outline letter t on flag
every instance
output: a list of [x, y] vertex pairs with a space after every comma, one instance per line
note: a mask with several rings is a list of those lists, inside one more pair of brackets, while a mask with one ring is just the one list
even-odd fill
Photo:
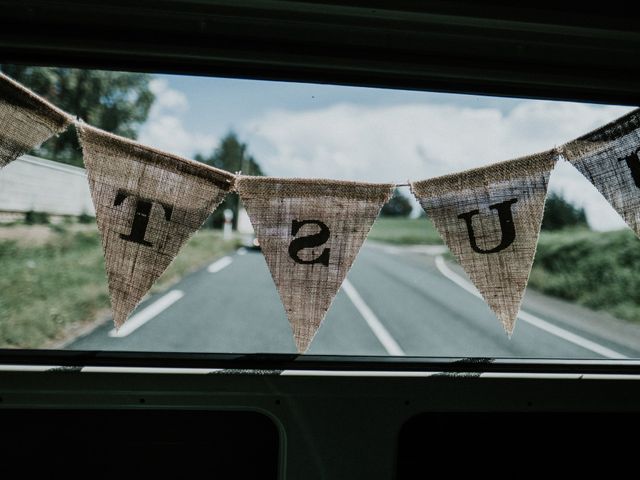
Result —
[[469, 277], [500, 321], [508, 335], [512, 334], [533, 261], [542, 220], [549, 176], [557, 158], [554, 150], [464, 172], [412, 183], [412, 190], [447, 245]]
[[241, 199], [245, 205], [271, 273], [285, 308], [291, 326], [298, 351], [302, 353], [307, 350], [323, 319], [370, 230], [380, 210], [393, 193], [394, 184], [372, 184], [325, 180], [285, 179], [261, 177], [239, 176], [236, 185]]
[[216, 208], [233, 185], [235, 176], [225, 171], [148, 148], [134, 142], [85, 125], [78, 125], [90, 189], [96, 212], [96, 220], [101, 234], [115, 326], [120, 327], [158, 277], [162, 274], [187, 240]]

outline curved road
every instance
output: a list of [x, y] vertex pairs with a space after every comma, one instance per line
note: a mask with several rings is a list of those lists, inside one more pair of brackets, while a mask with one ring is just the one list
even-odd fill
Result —
[[[309, 350], [313, 354], [387, 355], [478, 357], [610, 358], [640, 357], [640, 327], [532, 292], [527, 292], [520, 317], [512, 339], [507, 338], [498, 321], [457, 266], [443, 260], [436, 248], [422, 247], [407, 248], [384, 246], [368, 243], [362, 250]], [[89, 350], [179, 351], [194, 352], [295, 352], [285, 313], [261, 252], [241, 250], [185, 277], [168, 291], [145, 300], [116, 336], [110, 324], [102, 325], [89, 334], [73, 342], [66, 348]]]

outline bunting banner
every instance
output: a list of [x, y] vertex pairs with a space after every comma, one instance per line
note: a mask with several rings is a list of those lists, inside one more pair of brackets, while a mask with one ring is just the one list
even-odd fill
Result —
[[[288, 317], [298, 352], [306, 352], [383, 205], [390, 199], [396, 185], [308, 179], [286, 179], [237, 175], [142, 145], [83, 123], [0, 73], [0, 168], [74, 124], [79, 136], [103, 248], [114, 322], [119, 328], [190, 237], [231, 191], [237, 191], [247, 210]], [[535, 254], [550, 174], [560, 153], [589, 179], [640, 237], [640, 108], [557, 149], [447, 176], [410, 183], [410, 188], [450, 249], [510, 336], [513, 331]]]
[[95, 205], [97, 225], [101, 235], [115, 327], [120, 327], [158, 277], [165, 271], [182, 246], [216, 208], [233, 186], [235, 175], [212, 167], [158, 151], [80, 123], [78, 128], [92, 199]]
[[287, 179], [241, 176], [237, 178], [236, 187], [254, 228], [268, 266], [281, 298], [291, 326], [298, 351], [302, 353], [307, 350], [382, 207], [392, 195], [395, 184], [372, 184], [325, 180]]
[[542, 220], [549, 177], [557, 158], [555, 150], [459, 173], [417, 182], [411, 184], [412, 191], [457, 260], [500, 321], [508, 335], [512, 334], [533, 261]]
[[72, 121], [72, 117], [0, 72], [0, 169], [20, 156], [39, 146], [45, 141], [54, 135], [66, 130]]
[[640, 238], [640, 109], [636, 109], [628, 114], [563, 146], [563, 154], [600, 192], [621, 216], [636, 234]]

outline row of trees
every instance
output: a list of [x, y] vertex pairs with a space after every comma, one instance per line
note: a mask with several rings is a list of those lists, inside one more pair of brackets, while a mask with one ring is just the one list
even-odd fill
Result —
[[572, 204], [564, 199], [561, 195], [555, 192], [550, 192], [546, 200], [544, 214], [541, 228], [544, 230], [558, 230], [569, 227], [581, 227], [588, 228], [585, 210]]

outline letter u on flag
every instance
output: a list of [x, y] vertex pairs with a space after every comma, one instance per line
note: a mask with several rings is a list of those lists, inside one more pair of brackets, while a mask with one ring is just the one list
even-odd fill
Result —
[[202, 164], [154, 150], [118, 136], [82, 124], [78, 127], [91, 194], [95, 206], [97, 223], [101, 234], [115, 326], [120, 327], [158, 277], [162, 274], [187, 240], [216, 208], [233, 185], [235, 176], [227, 172]]
[[372, 184], [325, 180], [285, 179], [261, 177], [239, 176], [237, 182], [237, 189], [246, 208], [289, 319], [298, 351], [305, 352], [309, 346], [380, 210], [392, 194], [394, 184]]
[[25, 153], [40, 145], [52, 136], [65, 130], [73, 119], [64, 112], [1, 73], [0, 74], [0, 169]]
[[628, 114], [598, 129], [567, 144], [563, 148], [566, 157], [600, 192], [622, 217], [635, 233], [640, 237], [640, 109], [636, 109]]
[[549, 176], [557, 157], [553, 150], [539, 154], [468, 171], [413, 183], [412, 190], [451, 251], [503, 325], [509, 336], [513, 330], [534, 257], [543, 214]]

